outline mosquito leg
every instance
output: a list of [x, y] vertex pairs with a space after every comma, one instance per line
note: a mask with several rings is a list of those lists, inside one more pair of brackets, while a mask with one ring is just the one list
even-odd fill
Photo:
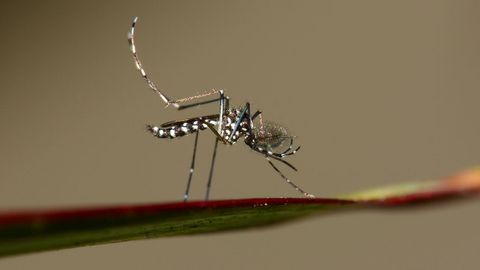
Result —
[[[150, 79], [143, 67], [142, 63], [137, 54], [135, 43], [135, 28], [138, 18], [139, 17], [134, 17], [130, 31], [128, 33], [128, 40], [130, 49], [133, 56], [136, 67], [137, 68], [151, 90], [158, 94], [167, 107], [170, 105], [174, 106], [176, 109], [180, 110], [189, 108], [200, 105], [207, 104], [220, 100], [221, 106], [223, 108], [222, 101], [224, 99], [223, 90], [218, 91], [212, 88], [212, 91], [201, 94], [194, 96], [189, 97], [176, 100], [171, 99], [165, 95], [165, 93], [157, 87], [155, 83]], [[220, 98], [188, 105], [179, 106], [179, 103], [186, 102], [197, 99], [209, 96], [216, 93], [220, 93]]]
[[211, 89], [211, 90], [200, 94], [183, 98], [175, 100], [176, 103], [183, 103], [198, 99], [210, 96], [214, 94], [220, 93], [219, 92], [219, 91], [215, 89]]
[[220, 100], [220, 98], [216, 98], [216, 99], [209, 100], [186, 105], [180, 105], [178, 108], [178, 110], [182, 110], [198, 106], [212, 103], [216, 102]]
[[250, 132], [252, 131], [254, 127], [253, 126], [253, 120], [250, 108], [250, 104], [248, 101], [246, 104], [246, 111], [248, 115], [248, 119]]
[[281, 153], [280, 154], [280, 155], [284, 155], [286, 154], [292, 149], [293, 145], [293, 136], [290, 141], [289, 147], [284, 151]]
[[293, 182], [282, 173], [273, 163], [269, 158], [268, 156], [265, 156], [266, 159], [276, 172], [290, 185], [296, 190], [304, 195], [305, 197], [310, 198], [315, 198], [315, 196], [305, 191]]
[[251, 146], [252, 149], [257, 152], [261, 153], [261, 154], [279, 161], [283, 163], [295, 171], [298, 171], [293, 165], [281, 158], [276, 156], [272, 152], [264, 150], [265, 149], [253, 147]]
[[[235, 125], [235, 129], [233, 131], [231, 136], [238, 130], [239, 126], [239, 124], [244, 120], [242, 119], [246, 117], [245, 114], [249, 117], [247, 118], [249, 131], [252, 132], [253, 128], [253, 118], [251, 113], [250, 104], [249, 102], [246, 102], [246, 104], [240, 116]], [[262, 113], [258, 111], [254, 114], [256, 115], [260, 115]]]
[[150, 88], [160, 96], [160, 97], [167, 106], [172, 105], [176, 108], [180, 107], [179, 106], [176, 102], [172, 100], [168, 97], [160, 90], [158, 89], [156, 85], [148, 76], [137, 54], [134, 35], [136, 23], [139, 17], [135, 17], [133, 20], [131, 28], [129, 32], [128, 33], [128, 40], [130, 49], [133, 56], [136, 67], [139, 71], [141, 75], [147, 83]]
[[[217, 130], [215, 130], [211, 124], [207, 123], [206, 122], [207, 125], [216, 136], [217, 137], [215, 140], [214, 148], [208, 180], [207, 184], [207, 188], [205, 198], [206, 201], [208, 201], [211, 187], [211, 183], [213, 175], [217, 149], [219, 140], [221, 140], [225, 143], [229, 143], [223, 138], [223, 119], [224, 115], [228, 109], [229, 103], [228, 101], [229, 99], [225, 97], [223, 89], [219, 91], [220, 95], [220, 99], [219, 97], [220, 104], [220, 108]], [[225, 101], [227, 100], [227, 104], [225, 104], [226, 102]]]
[[225, 112], [225, 98], [224, 91], [222, 90], [220, 90], [220, 106], [219, 119], [217, 129], [218, 133], [223, 137], [223, 119]]
[[215, 139], [215, 141], [213, 153], [211, 165], [207, 185], [206, 193], [205, 197], [205, 201], [208, 201], [210, 192], [212, 179], [214, 168], [216, 156], [217, 148], [219, 139]]
[[296, 153], [300, 148], [300, 146], [298, 146], [295, 150], [291, 150], [293, 149], [293, 136], [290, 141], [290, 145], [289, 146], [286, 150], [281, 153], [274, 153], [272, 154], [278, 157], [283, 158], [290, 155], [296, 154]]
[[226, 140], [226, 139], [221, 136], [212, 124], [205, 122], [204, 121], [205, 126], [206, 124], [208, 128], [213, 132], [217, 139], [223, 142], [224, 144], [231, 145], [231, 143]]
[[191, 104], [184, 105], [180, 105], [177, 109], [182, 110], [202, 105], [208, 104], [222, 100], [221, 99], [223, 94], [223, 90], [219, 90], [213, 89], [211, 91], [207, 92], [197, 95], [184, 98], [175, 100], [176, 103], [181, 103], [188, 102], [193, 100], [211, 96], [211, 95], [220, 93], [220, 97], [218, 98], [213, 99], [205, 101], [196, 102]]
[[195, 135], [195, 139], [194, 143], [193, 154], [190, 168], [189, 173], [189, 175], [187, 183], [186, 190], [184, 194], [184, 202], [186, 202], [187, 201], [189, 197], [189, 193], [191, 182], [193, 175], [195, 164], [196, 153], [198, 140], [199, 135], [199, 131], [197, 131]]
[[[285, 158], [283, 157], [288, 156], [296, 154], [301, 147], [299, 145], [296, 149], [292, 150], [291, 150], [292, 148], [291, 147], [284, 152], [279, 154], [277, 153], [275, 153], [275, 155], [281, 158]], [[291, 152], [288, 152], [289, 151]]]
[[258, 110], [253, 114], [252, 119], [253, 120], [257, 117], [262, 113], [262, 112]]

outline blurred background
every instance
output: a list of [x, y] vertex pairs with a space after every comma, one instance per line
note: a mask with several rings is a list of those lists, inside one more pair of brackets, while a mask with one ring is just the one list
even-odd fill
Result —
[[[302, 146], [301, 151], [289, 160], [299, 168], [298, 174], [284, 168], [285, 173], [309, 192], [324, 197], [390, 184], [433, 179], [480, 164], [480, 105], [480, 1], [212, 1], [84, 1], [77, 3], [54, 1], [2, 1], [0, 8], [2, 31], [0, 73], [0, 209], [145, 203], [180, 200], [184, 191], [194, 136], [172, 140], [156, 140], [145, 131], [145, 124], [160, 124], [167, 121], [217, 112], [215, 105], [182, 112], [166, 109], [161, 101], [146, 85], [135, 68], [127, 44], [127, 35], [133, 16], [139, 16], [137, 28], [137, 49], [148, 73], [169, 96], [181, 98], [214, 88], [225, 89], [234, 104], [243, 105], [247, 100], [267, 118], [286, 126]], [[295, 268], [356, 269], [478, 269], [480, 201], [471, 200], [408, 211], [350, 213], [314, 218], [266, 229], [138, 241], [56, 251], [4, 259], [0, 260], [0, 269], [155, 269], [291, 269]], [[220, 145], [211, 195], [213, 199], [299, 196], [268, 165], [263, 158], [242, 143], [229, 147]], [[214, 138], [208, 131], [200, 134], [197, 164], [191, 194], [193, 199], [203, 199]]]

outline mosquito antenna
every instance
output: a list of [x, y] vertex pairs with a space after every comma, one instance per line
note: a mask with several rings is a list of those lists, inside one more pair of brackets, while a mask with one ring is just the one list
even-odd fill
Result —
[[267, 155], [265, 158], [277, 173], [290, 185], [296, 190], [304, 195], [305, 197], [310, 198], [315, 198], [315, 196], [305, 191], [293, 182], [282, 173], [273, 163], [269, 158]]
[[158, 89], [155, 83], [151, 80], [149, 78], [143, 67], [141, 62], [138, 56], [137, 55], [135, 44], [134, 37], [135, 26], [138, 19], [138, 17], [134, 17], [130, 31], [128, 33], [128, 38], [129, 46], [131, 51], [137, 68], [141, 74], [141, 75], [145, 80], [150, 88], [160, 96], [162, 100], [166, 103], [167, 106], [172, 105], [176, 108], [180, 107], [179, 106], [175, 101], [173, 101], [164, 94], [163, 94], [161, 90]]

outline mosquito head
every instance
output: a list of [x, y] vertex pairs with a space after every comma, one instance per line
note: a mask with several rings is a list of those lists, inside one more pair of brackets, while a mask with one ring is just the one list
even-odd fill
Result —
[[254, 125], [253, 134], [256, 142], [256, 146], [265, 149], [280, 149], [286, 147], [292, 138], [289, 134], [286, 128], [276, 123], [268, 121], [263, 121], [263, 123], [255, 123]]

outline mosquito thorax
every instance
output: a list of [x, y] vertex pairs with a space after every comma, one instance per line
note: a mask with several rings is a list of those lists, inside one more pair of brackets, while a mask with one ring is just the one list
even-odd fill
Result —
[[235, 125], [240, 117], [241, 113], [240, 109], [236, 108], [233, 108], [229, 109], [224, 117], [224, 127], [222, 128], [223, 132], [223, 137], [228, 141], [233, 144], [237, 142], [237, 141], [240, 137], [248, 135], [248, 121], [249, 120], [245, 119], [240, 122], [240, 126], [235, 133], [235, 134], [232, 135], [233, 130], [235, 129]]

